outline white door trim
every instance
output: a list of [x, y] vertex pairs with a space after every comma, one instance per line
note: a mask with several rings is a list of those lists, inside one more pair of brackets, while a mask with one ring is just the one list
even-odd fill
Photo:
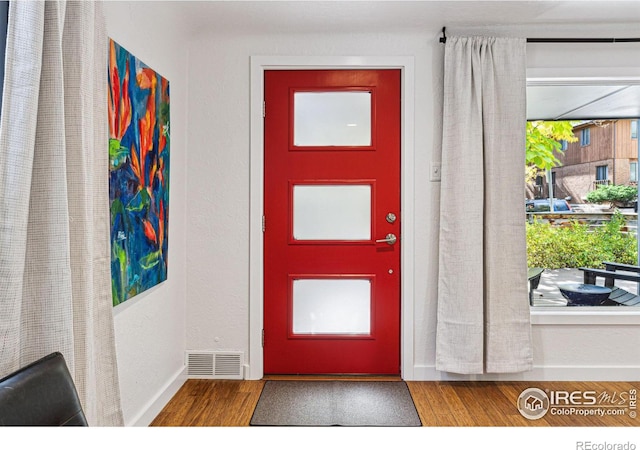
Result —
[[262, 340], [263, 318], [263, 243], [262, 220], [264, 209], [263, 197], [264, 139], [263, 103], [264, 93], [264, 70], [305, 69], [400, 69], [402, 74], [401, 163], [401, 208], [402, 212], [401, 251], [401, 374], [404, 379], [414, 379], [414, 199], [414, 153], [414, 58], [409, 56], [371, 57], [322, 57], [252, 56], [251, 60], [250, 113], [250, 180], [249, 305], [249, 347], [248, 366], [245, 379], [261, 379], [263, 375], [263, 355]]

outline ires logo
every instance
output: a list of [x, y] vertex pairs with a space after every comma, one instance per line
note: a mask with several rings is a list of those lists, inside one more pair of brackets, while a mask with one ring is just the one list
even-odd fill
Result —
[[518, 409], [522, 416], [528, 419], [533, 420], [539, 419], [545, 416], [550, 407], [550, 400], [545, 392], [537, 388], [528, 388], [523, 391], [518, 398], [517, 405]]
[[525, 417], [531, 420], [540, 419], [548, 413], [552, 415], [608, 416], [622, 416], [627, 415], [631, 418], [637, 418], [637, 389], [619, 392], [598, 392], [591, 390], [587, 391], [543, 390], [536, 388], [527, 388], [520, 394], [517, 404], [519, 412]]
[[594, 391], [575, 391], [571, 392], [565, 391], [548, 391], [548, 394], [551, 405], [556, 406], [589, 406], [598, 404], [598, 394]]

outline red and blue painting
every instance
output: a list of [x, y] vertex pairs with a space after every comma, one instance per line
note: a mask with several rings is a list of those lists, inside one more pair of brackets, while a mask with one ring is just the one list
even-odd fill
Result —
[[117, 43], [111, 38], [109, 42], [108, 88], [109, 149], [110, 171], [109, 189], [110, 193], [111, 241], [111, 270], [113, 305], [116, 306], [166, 280], [167, 276], [169, 193], [170, 106], [169, 82]]

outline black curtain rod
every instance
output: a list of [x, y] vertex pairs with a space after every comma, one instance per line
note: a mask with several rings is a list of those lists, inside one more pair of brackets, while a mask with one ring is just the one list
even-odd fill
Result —
[[[527, 43], [619, 43], [640, 42], [640, 38], [527, 38]], [[442, 30], [443, 36], [439, 40], [441, 44], [446, 42], [446, 33], [445, 35], [446, 26]]]
[[636, 42], [640, 42], [640, 38], [527, 38], [527, 43], [613, 43]]

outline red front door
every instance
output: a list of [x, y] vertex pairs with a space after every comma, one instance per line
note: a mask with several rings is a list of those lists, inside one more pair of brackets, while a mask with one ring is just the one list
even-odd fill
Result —
[[269, 374], [338, 374], [400, 374], [400, 70], [304, 70], [304, 71], [265, 71], [265, 154], [264, 315], [264, 373]]

